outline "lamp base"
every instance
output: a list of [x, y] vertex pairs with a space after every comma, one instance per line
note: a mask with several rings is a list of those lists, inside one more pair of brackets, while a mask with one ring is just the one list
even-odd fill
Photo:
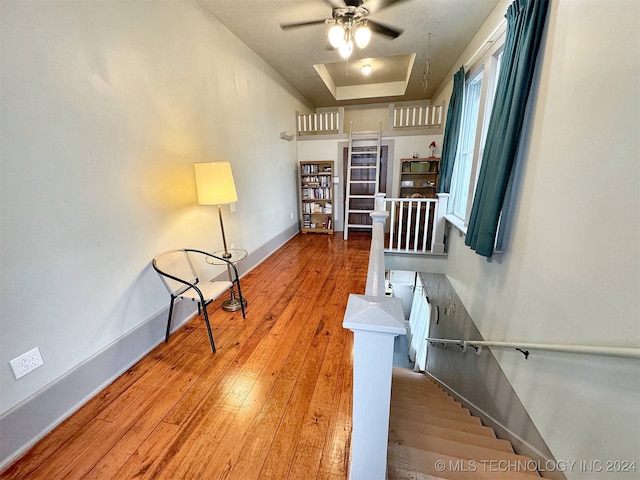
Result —
[[231, 312], [241, 310], [241, 308], [247, 306], [247, 300], [243, 297], [242, 299], [235, 297], [228, 299], [222, 303], [222, 309]]

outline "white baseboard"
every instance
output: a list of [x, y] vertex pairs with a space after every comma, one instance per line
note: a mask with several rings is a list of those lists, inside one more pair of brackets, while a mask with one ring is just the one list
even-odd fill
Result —
[[[164, 340], [168, 312], [168, 308], [155, 315], [81, 363], [30, 397], [3, 414], [0, 418], [0, 469], [11, 463], [103, 389], [137, 362]], [[196, 314], [195, 307], [190, 305], [192, 312], [184, 316], [184, 307], [180, 308], [183, 318], [174, 322], [174, 328], [178, 328]]]

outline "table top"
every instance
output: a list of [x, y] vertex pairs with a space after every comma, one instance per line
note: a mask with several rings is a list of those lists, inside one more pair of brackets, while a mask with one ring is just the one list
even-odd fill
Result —
[[[235, 264], [240, 261], [247, 257], [248, 253], [245, 249], [227, 249], [227, 253], [232, 255], [227, 259]], [[214, 265], [223, 265], [226, 263], [211, 257], [207, 257], [207, 263]], [[225, 251], [223, 250], [213, 252], [213, 255], [220, 257], [224, 257]]]

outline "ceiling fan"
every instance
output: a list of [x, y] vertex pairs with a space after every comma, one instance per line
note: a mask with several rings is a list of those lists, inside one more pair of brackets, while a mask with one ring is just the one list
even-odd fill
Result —
[[300, 27], [323, 24], [331, 25], [328, 31], [328, 40], [333, 48], [337, 48], [343, 58], [348, 58], [353, 51], [354, 43], [360, 48], [365, 48], [369, 43], [372, 32], [394, 39], [401, 35], [402, 31], [371, 20], [367, 18], [371, 13], [375, 13], [392, 5], [407, 0], [383, 0], [366, 2], [374, 6], [370, 9], [363, 0], [343, 0], [344, 5], [336, 5], [335, 1], [327, 0], [324, 1], [332, 7], [332, 18], [285, 24], [279, 25], [283, 30], [287, 30]]

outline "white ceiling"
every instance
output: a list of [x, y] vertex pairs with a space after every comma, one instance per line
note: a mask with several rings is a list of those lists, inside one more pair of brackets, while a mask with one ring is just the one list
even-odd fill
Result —
[[[343, 6], [343, 0], [199, 0], [201, 6], [207, 10], [270, 65], [316, 108], [361, 103], [393, 102], [429, 99], [499, 0], [402, 0], [378, 11], [381, 0], [366, 0], [363, 5], [371, 11], [369, 19], [403, 31], [399, 37], [392, 40], [374, 33], [370, 44], [364, 49], [355, 49], [349, 62], [342, 60], [337, 51], [329, 48], [326, 38], [327, 25], [313, 25], [283, 31], [279, 24], [301, 22], [331, 18], [331, 4]], [[390, 95], [380, 82], [397, 86], [397, 82], [406, 82], [406, 91], [401, 95]], [[367, 78], [361, 74], [360, 66], [364, 63], [371, 63], [373, 71]], [[423, 85], [423, 76], [428, 58], [431, 74], [426, 90]], [[335, 85], [344, 99], [337, 101], [327, 84]], [[319, 71], [329, 74], [323, 82]], [[349, 85], [366, 85], [351, 90]], [[367, 98], [355, 99], [365, 93]]]

